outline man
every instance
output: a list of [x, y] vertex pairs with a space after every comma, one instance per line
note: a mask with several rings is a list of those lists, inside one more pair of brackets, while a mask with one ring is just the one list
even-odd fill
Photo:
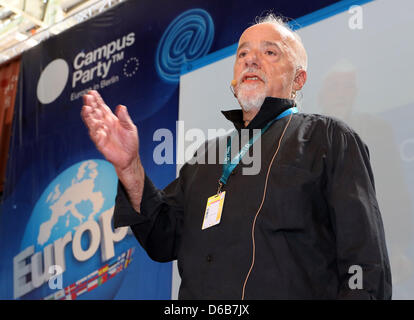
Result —
[[179, 299], [387, 299], [391, 298], [391, 278], [382, 222], [375, 195], [373, 176], [369, 162], [368, 150], [355, 132], [341, 122], [324, 116], [295, 113], [295, 94], [305, 85], [307, 63], [306, 52], [299, 37], [275, 17], [271, 16], [245, 30], [240, 39], [234, 69], [234, 91], [242, 109], [224, 112], [225, 116], [234, 123], [237, 133], [242, 129], [261, 129], [261, 169], [258, 175], [243, 175], [243, 163], [234, 166], [215, 164], [185, 164], [180, 171], [179, 177], [163, 190], [158, 190], [146, 175], [139, 158], [137, 130], [128, 115], [126, 107], [119, 105], [114, 116], [96, 91], [84, 96], [82, 116], [98, 149], [115, 167], [119, 180], [114, 217], [114, 227], [130, 226], [138, 240], [151, 258], [162, 262], [177, 259], [181, 280]]

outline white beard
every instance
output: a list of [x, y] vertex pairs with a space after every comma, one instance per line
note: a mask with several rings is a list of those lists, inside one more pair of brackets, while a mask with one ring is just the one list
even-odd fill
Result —
[[248, 94], [249, 91], [255, 90], [256, 85], [248, 84], [241, 84], [238, 89], [237, 96], [237, 98], [240, 104], [242, 109], [246, 112], [248, 112], [255, 109], [259, 110], [261, 107], [266, 97], [266, 93], [265, 90], [257, 90], [254, 95]]

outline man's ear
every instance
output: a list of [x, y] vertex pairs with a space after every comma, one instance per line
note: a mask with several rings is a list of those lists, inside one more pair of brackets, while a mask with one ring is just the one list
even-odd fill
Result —
[[307, 79], [307, 72], [303, 69], [299, 69], [296, 73], [295, 79], [294, 80], [293, 89], [294, 91], [298, 91], [301, 90], [305, 83]]

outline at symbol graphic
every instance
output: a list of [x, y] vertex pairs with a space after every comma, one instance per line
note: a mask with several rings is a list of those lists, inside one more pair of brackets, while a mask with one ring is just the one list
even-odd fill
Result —
[[214, 36], [214, 24], [212, 18], [205, 10], [199, 9], [192, 9], [182, 13], [171, 22], [164, 33], [159, 43], [156, 53], [155, 65], [158, 75], [164, 80], [168, 82], [175, 83], [179, 81], [180, 71], [182, 65], [197, 59], [207, 54], [211, 46]]

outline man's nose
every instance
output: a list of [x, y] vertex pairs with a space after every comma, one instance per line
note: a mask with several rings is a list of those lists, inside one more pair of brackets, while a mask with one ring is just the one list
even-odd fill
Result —
[[247, 67], [252, 67], [259, 68], [260, 64], [257, 54], [255, 52], [251, 52], [246, 56], [245, 61], [246, 68]]

